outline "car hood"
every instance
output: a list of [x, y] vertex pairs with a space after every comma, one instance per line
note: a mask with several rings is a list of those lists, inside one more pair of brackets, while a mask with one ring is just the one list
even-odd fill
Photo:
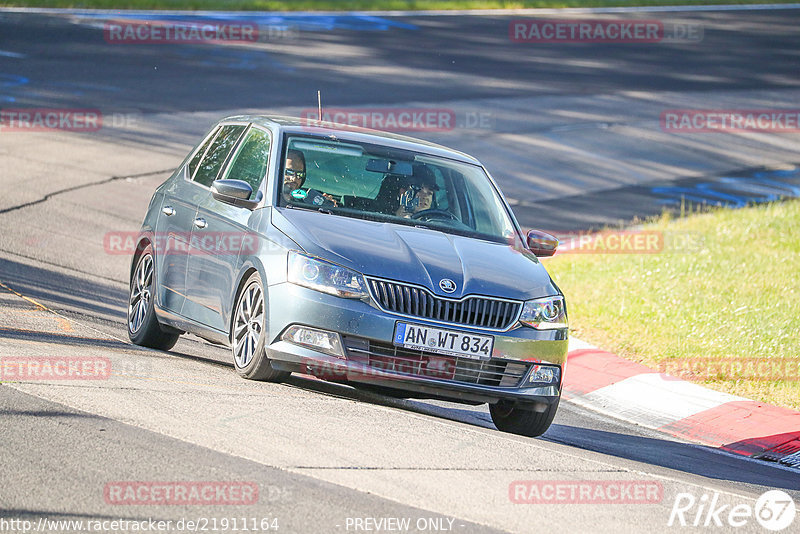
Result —
[[[532, 253], [526, 250], [517, 250], [507, 245], [410, 226], [364, 220], [299, 209], [280, 208], [273, 210], [272, 224], [301, 246], [307, 253], [355, 270], [365, 275], [407, 282], [423, 286], [442, 296], [457, 298], [471, 294], [494, 296], [522, 300], [559, 294], [545, 269]], [[456, 285], [455, 292], [447, 294], [439, 286], [439, 280], [450, 278]]]

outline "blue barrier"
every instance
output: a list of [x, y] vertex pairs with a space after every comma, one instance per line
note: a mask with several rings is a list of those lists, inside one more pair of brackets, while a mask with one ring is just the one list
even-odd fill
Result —
[[399, 29], [418, 30], [418, 26], [394, 20], [365, 14], [346, 13], [342, 14], [324, 14], [302, 13], [285, 14], [263, 13], [228, 12], [212, 12], [201, 14], [184, 14], [149, 12], [129, 12], [110, 15], [105, 13], [75, 13], [82, 18], [108, 20], [134, 20], [192, 22], [227, 21], [248, 22], [262, 26], [285, 27], [292, 27], [307, 31], [325, 31], [340, 30], [363, 31], [384, 31], [395, 28]]
[[[6, 74], [0, 74], [0, 91], [9, 88], [20, 87], [29, 83], [29, 79], [22, 76]], [[5, 102], [16, 102], [16, 98], [14, 96], [5, 94], [0, 94], [0, 101]]]
[[[650, 193], [664, 197], [656, 201], [660, 204], [670, 205], [688, 201], [700, 204], [711, 204], [737, 208], [743, 207], [752, 203], [759, 203], [772, 201], [787, 197], [800, 197], [800, 185], [770, 179], [780, 177], [789, 177], [799, 174], [799, 169], [788, 170], [764, 171], [755, 173], [749, 177], [719, 177], [716, 182], [706, 182], [691, 186], [674, 186], [654, 187], [650, 189]], [[725, 192], [717, 191], [715, 187], [725, 189]], [[734, 191], [741, 191], [748, 194], [738, 194]]]

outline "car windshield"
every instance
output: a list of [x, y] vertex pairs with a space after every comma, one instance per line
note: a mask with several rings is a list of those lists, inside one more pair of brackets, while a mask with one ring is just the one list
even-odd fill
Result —
[[515, 227], [504, 204], [482, 167], [444, 158], [372, 144], [297, 136], [289, 136], [285, 142], [278, 205], [296, 208], [321, 210], [342, 216], [432, 228], [444, 232], [507, 243], [516, 236]]

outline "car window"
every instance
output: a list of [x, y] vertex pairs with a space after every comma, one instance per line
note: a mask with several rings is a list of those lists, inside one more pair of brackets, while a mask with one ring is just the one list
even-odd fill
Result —
[[229, 125], [222, 128], [208, 149], [204, 157], [198, 167], [193, 181], [208, 187], [216, 178], [227, 157], [235, 145], [245, 128], [245, 126], [239, 125]]
[[212, 134], [207, 136], [206, 140], [202, 144], [202, 145], [197, 151], [194, 156], [189, 163], [188, 170], [188, 176], [190, 177], [194, 176], [195, 171], [199, 163], [209, 146], [216, 136], [219, 128], [215, 128]]
[[[411, 225], [421, 225], [448, 233], [471, 236], [503, 243], [517, 235], [514, 224], [501, 198], [480, 166], [402, 149], [366, 143], [301, 136], [287, 136], [278, 191], [278, 205], [312, 209], [322, 209], [337, 215]], [[303, 170], [301, 177], [289, 171]], [[288, 159], [292, 162], [293, 169], [286, 169]]]
[[225, 179], [235, 179], [244, 181], [251, 185], [253, 192], [250, 198], [254, 198], [261, 183], [266, 174], [269, 160], [270, 142], [269, 134], [261, 129], [252, 128], [246, 135], [225, 175]]

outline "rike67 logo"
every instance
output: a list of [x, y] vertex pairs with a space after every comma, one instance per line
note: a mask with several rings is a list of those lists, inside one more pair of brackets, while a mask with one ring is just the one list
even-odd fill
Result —
[[715, 492], [712, 496], [704, 493], [699, 499], [689, 493], [677, 493], [667, 524], [668, 526], [697, 527], [721, 527], [727, 530], [743, 527], [751, 524], [754, 519], [761, 527], [770, 531], [783, 531], [793, 524], [797, 511], [793, 499], [786, 492], [779, 490], [770, 490], [761, 495], [753, 507], [749, 504], [721, 504], [720, 499], [720, 494]]

